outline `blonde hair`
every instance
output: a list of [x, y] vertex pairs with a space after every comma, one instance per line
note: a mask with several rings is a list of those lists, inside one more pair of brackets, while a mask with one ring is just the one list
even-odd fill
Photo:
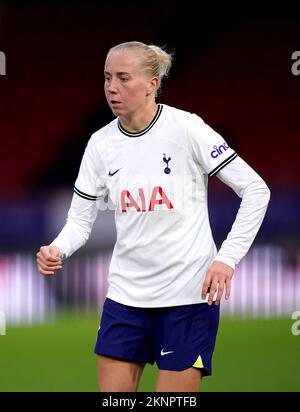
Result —
[[162, 79], [168, 76], [172, 63], [173, 57], [173, 53], [169, 53], [164, 50], [160, 47], [155, 45], [147, 45], [141, 42], [135, 41], [130, 41], [119, 44], [111, 48], [108, 53], [107, 56], [111, 53], [116, 51], [127, 50], [134, 50], [139, 52], [140, 67], [144, 70], [151, 76], [158, 77], [159, 80], [158, 85], [156, 92], [160, 89]]

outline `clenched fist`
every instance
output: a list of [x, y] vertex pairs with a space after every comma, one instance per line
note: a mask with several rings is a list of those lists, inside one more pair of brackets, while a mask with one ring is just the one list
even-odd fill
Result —
[[58, 247], [52, 246], [42, 246], [39, 251], [36, 255], [36, 259], [39, 272], [44, 275], [53, 275], [55, 270], [58, 270], [62, 268], [62, 266], [60, 256], [60, 251]]

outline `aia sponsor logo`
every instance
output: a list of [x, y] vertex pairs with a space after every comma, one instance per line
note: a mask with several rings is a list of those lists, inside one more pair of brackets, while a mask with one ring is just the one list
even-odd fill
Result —
[[225, 141], [222, 145], [218, 146], [217, 145], [213, 146], [213, 150], [214, 149], [211, 153], [211, 157], [214, 158], [216, 158], [228, 149], [229, 147], [226, 143]]
[[155, 211], [156, 205], [164, 205], [168, 209], [173, 209], [173, 205], [164, 191], [161, 186], [157, 186], [153, 188], [152, 193], [149, 200], [147, 202], [145, 195], [143, 187], [138, 189], [138, 195], [139, 199], [135, 199], [131, 193], [127, 190], [121, 190], [121, 200], [122, 212], [126, 213], [128, 209], [132, 208], [139, 212]]

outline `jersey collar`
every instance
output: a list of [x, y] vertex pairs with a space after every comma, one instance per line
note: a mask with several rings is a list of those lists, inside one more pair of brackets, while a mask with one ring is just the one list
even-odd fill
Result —
[[157, 110], [155, 115], [150, 123], [147, 127], [142, 130], [138, 132], [131, 132], [126, 130], [121, 124], [119, 118], [118, 121], [118, 127], [120, 131], [124, 134], [129, 137], [136, 137], [141, 136], [145, 134], [152, 128], [159, 118], [163, 108], [163, 105], [159, 104], [158, 105]]

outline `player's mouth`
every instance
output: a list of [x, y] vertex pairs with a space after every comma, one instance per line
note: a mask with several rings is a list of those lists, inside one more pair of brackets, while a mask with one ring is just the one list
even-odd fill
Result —
[[110, 103], [112, 107], [117, 107], [122, 103], [120, 102], [115, 100], [111, 100]]

